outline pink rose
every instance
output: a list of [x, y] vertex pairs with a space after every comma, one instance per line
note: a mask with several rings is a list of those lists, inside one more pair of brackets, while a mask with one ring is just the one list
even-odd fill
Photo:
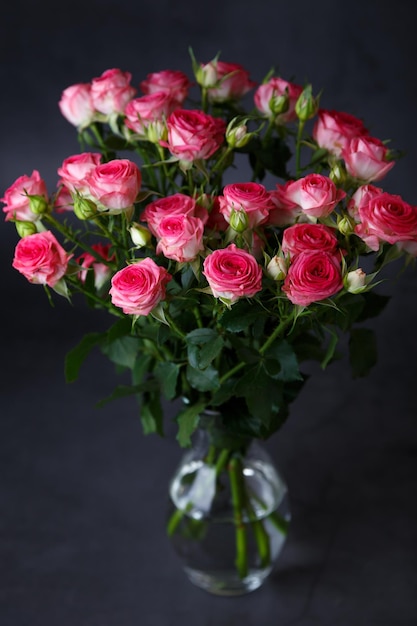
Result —
[[16, 246], [14, 258], [12, 265], [32, 283], [47, 285], [53, 288], [59, 280], [64, 276], [68, 266], [68, 262], [72, 255], [68, 254], [58, 242], [52, 232], [48, 231], [45, 231], [29, 235], [21, 239]]
[[139, 192], [141, 185], [141, 174], [136, 164], [127, 159], [115, 159], [106, 163], [97, 166], [87, 175], [86, 180], [92, 197], [99, 201], [106, 211], [112, 213], [119, 213], [131, 207], [135, 201]]
[[69, 191], [77, 191], [81, 193], [88, 189], [86, 181], [86, 177], [95, 167], [101, 163], [101, 153], [96, 153], [87, 152], [70, 156], [63, 161], [62, 165], [58, 168], [57, 172], [60, 177], [59, 183], [66, 186]]
[[94, 285], [96, 290], [100, 290], [110, 277], [111, 273], [111, 268], [103, 261], [109, 261], [115, 258], [114, 254], [110, 256], [111, 244], [104, 244], [98, 243], [91, 246], [102, 258], [103, 262], [99, 261], [96, 256], [87, 252], [84, 253], [78, 257], [77, 262], [81, 267], [81, 270], [78, 275], [81, 282], [86, 282], [88, 272], [91, 268], [94, 274]]
[[88, 83], [79, 83], [68, 87], [63, 91], [58, 105], [63, 116], [73, 125], [81, 129], [86, 127], [94, 120], [95, 111], [91, 97], [91, 85]]
[[217, 249], [207, 256], [204, 262], [203, 273], [207, 280], [214, 297], [223, 299], [231, 304], [243, 297], [250, 297], [254, 295], [262, 289], [262, 270], [253, 256], [244, 250], [237, 248], [235, 244], [230, 244], [226, 249]]
[[288, 187], [291, 183], [291, 180], [283, 184], [277, 184], [275, 190], [268, 191], [269, 193], [273, 207], [269, 214], [266, 224], [281, 227], [292, 224], [302, 216], [302, 211], [299, 205], [287, 197], [287, 191]]
[[166, 142], [160, 141], [161, 145], [168, 148], [171, 153], [181, 161], [188, 162], [192, 162], [199, 159], [208, 159], [221, 146], [225, 138], [226, 124], [223, 119], [213, 117], [199, 110], [192, 110], [178, 109], [167, 118], [168, 138]]
[[292, 303], [298, 305], [307, 306], [314, 302], [325, 299], [339, 292], [343, 287], [343, 283], [340, 263], [333, 253], [321, 250], [315, 251], [303, 251], [298, 254], [290, 265], [282, 289]]
[[275, 119], [277, 124], [285, 124], [297, 119], [295, 111], [295, 105], [303, 90], [301, 86], [289, 82], [279, 77], [273, 77], [266, 83], [259, 86], [254, 95], [254, 102], [256, 107], [263, 115], [269, 119]]
[[319, 110], [318, 117], [313, 129], [312, 134], [319, 147], [327, 150], [336, 157], [340, 157], [343, 151], [347, 146], [350, 139], [368, 135], [369, 134], [362, 121], [354, 116], [348, 113], [331, 110]]
[[384, 144], [378, 139], [373, 137], [358, 137], [350, 140], [345, 148], [342, 152], [342, 157], [345, 162], [346, 169], [349, 175], [366, 183], [381, 180], [396, 163], [387, 159], [388, 154], [388, 150]]
[[130, 85], [131, 75], [129, 72], [124, 72], [116, 68], [107, 70], [98, 77], [94, 78], [91, 83], [91, 97], [94, 108], [99, 112], [105, 115], [110, 115], [113, 113], [123, 113], [127, 104], [135, 95], [137, 90]]
[[168, 70], [164, 70], [159, 72], [148, 74], [147, 78], [139, 84], [143, 94], [152, 94], [156, 92], [162, 92], [166, 94], [179, 105], [183, 103], [187, 96], [191, 84], [187, 76], [182, 71]]
[[174, 216], [191, 216], [200, 218], [204, 224], [207, 220], [207, 210], [196, 203], [195, 199], [185, 194], [177, 193], [172, 195], [154, 200], [147, 205], [141, 215], [141, 221], [147, 222], [150, 231], [157, 236], [159, 224], [163, 218]]
[[347, 208], [350, 215], [351, 216], [359, 221], [358, 215], [360, 208], [368, 204], [370, 200], [374, 197], [383, 193], [383, 189], [377, 187], [373, 185], [362, 185], [354, 192], [349, 201], [347, 205]]
[[29, 195], [36, 195], [41, 196], [48, 202], [48, 195], [46, 185], [44, 181], [37, 170], [34, 170], [30, 176], [24, 175], [20, 176], [4, 193], [4, 197], [0, 199], [6, 206], [3, 207], [3, 212], [6, 213], [6, 221], [14, 220], [19, 221], [27, 221], [34, 222], [40, 217], [31, 210]]
[[[333, 229], [322, 224], [300, 223], [289, 227], [284, 230], [282, 241], [282, 252], [291, 259], [301, 252], [318, 250], [327, 252], [336, 255], [338, 248], [338, 241], [334, 229]], [[340, 253], [337, 258], [340, 259]]]
[[381, 242], [387, 242], [391, 244], [402, 244], [407, 249], [413, 250], [417, 241], [417, 207], [410, 205], [399, 196], [383, 192], [369, 199], [368, 203], [363, 203], [358, 209], [357, 218], [361, 221], [355, 228], [355, 232], [367, 245], [371, 249], [377, 251]]
[[162, 254], [167, 258], [183, 263], [192, 261], [197, 257], [198, 253], [204, 250], [203, 239], [204, 226], [202, 221], [198, 218], [188, 215], [172, 215], [162, 219], [158, 225], [157, 234], [158, 241], [156, 251], [157, 254]]
[[126, 105], [125, 112], [126, 117], [125, 122], [126, 127], [127, 127], [139, 135], [146, 136], [146, 130], [151, 123], [157, 121], [163, 122], [177, 106], [175, 102], [168, 93], [162, 92], [156, 92], [132, 100]]
[[73, 203], [74, 204], [73, 198], [67, 187], [60, 185], [58, 189], [54, 198], [53, 208], [56, 213], [63, 213], [67, 211], [74, 211]]
[[328, 216], [339, 202], [347, 195], [343, 190], [337, 188], [331, 179], [323, 175], [313, 173], [289, 183], [286, 188], [286, 198], [290, 201], [299, 206], [304, 214], [308, 217], [317, 218], [322, 218]]
[[235, 183], [224, 186], [223, 195], [219, 196], [220, 211], [229, 223], [234, 212], [244, 211], [248, 221], [248, 227], [252, 229], [259, 224], [261, 224], [268, 219], [269, 213], [273, 206], [268, 192], [263, 185], [256, 183], [248, 182], [246, 183]]
[[165, 287], [172, 277], [165, 268], [159, 266], [149, 257], [131, 264], [117, 272], [112, 279], [110, 292], [112, 303], [116, 306], [121, 308], [125, 314], [138, 315], [147, 315], [158, 305], [160, 301], [165, 299], [166, 292]]
[[211, 102], [224, 102], [230, 100], [237, 100], [244, 96], [244, 95], [257, 84], [249, 78], [249, 72], [241, 65], [234, 63], [229, 63], [221, 61], [213, 61], [202, 66], [202, 72], [207, 71], [212, 76], [213, 80], [212, 84], [207, 91], [208, 97]]

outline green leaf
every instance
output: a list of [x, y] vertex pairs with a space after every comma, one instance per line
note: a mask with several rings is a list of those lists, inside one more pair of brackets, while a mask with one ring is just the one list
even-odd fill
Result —
[[121, 337], [126, 335], [130, 335], [132, 327], [132, 323], [130, 317], [126, 317], [119, 320], [113, 324], [106, 334], [107, 341], [111, 342]]
[[112, 361], [117, 364], [128, 368], [133, 369], [141, 343], [140, 339], [130, 336], [125, 336], [102, 346], [103, 353]]
[[219, 388], [212, 396], [210, 403], [211, 406], [221, 406], [234, 395], [235, 391], [234, 392], [235, 382], [233, 379], [229, 379], [219, 387]]
[[291, 151], [286, 143], [277, 137], [270, 137], [269, 140], [261, 142], [258, 138], [249, 144], [247, 148], [251, 150], [249, 157], [252, 168], [259, 178], [263, 178], [266, 170], [280, 178], [288, 179], [288, 174], [286, 165], [292, 155]]
[[338, 326], [342, 331], [346, 331], [359, 319], [364, 307], [364, 301], [363, 294], [356, 294], [346, 293], [337, 300], [337, 306], [339, 310], [328, 310], [328, 317], [324, 316], [324, 319]]
[[141, 408], [140, 415], [143, 431], [145, 435], [157, 433], [163, 437], [163, 411], [161, 405], [159, 393], [152, 393], [143, 404]]
[[374, 332], [370, 329], [362, 328], [351, 330], [349, 345], [349, 357], [353, 378], [366, 376], [377, 361], [377, 346]]
[[106, 333], [91, 333], [86, 335], [85, 335], [77, 346], [67, 353], [65, 360], [65, 374], [66, 382], [74, 382], [78, 377], [80, 368], [83, 363], [93, 348], [103, 342], [106, 336]]
[[179, 429], [177, 435], [177, 439], [182, 447], [188, 447], [191, 443], [191, 436], [197, 427], [199, 414], [203, 411], [206, 405], [205, 401], [201, 401], [197, 403], [186, 407], [177, 415], [177, 421]]
[[186, 378], [190, 385], [195, 389], [202, 392], [216, 390], [219, 386], [219, 380], [218, 371], [214, 368], [210, 366], [203, 370], [197, 369], [188, 364], [186, 371]]
[[203, 345], [209, 342], [214, 340], [218, 335], [216, 331], [212, 329], [208, 328], [197, 328], [186, 335], [186, 340], [188, 344], [197, 345]]
[[100, 408], [106, 404], [117, 399], [145, 392], [154, 391], [159, 388], [157, 381], [155, 379], [151, 379], [147, 381], [136, 385], [120, 385], [115, 388], [112, 394], [101, 400], [95, 405]]
[[199, 367], [204, 370], [220, 353], [223, 347], [224, 343], [222, 337], [218, 336], [214, 341], [209, 343], [202, 347], [200, 351], [199, 362]]
[[234, 333], [244, 331], [261, 316], [265, 315], [264, 310], [262, 309], [254, 303], [250, 303], [245, 300], [240, 300], [229, 309], [224, 312], [220, 320], [221, 325], [227, 330]]
[[191, 366], [196, 369], [206, 369], [218, 355], [223, 348], [224, 342], [221, 336], [217, 334], [217, 332], [211, 329], [204, 328], [200, 329], [196, 329], [188, 334], [186, 338], [188, 345], [188, 359]]
[[362, 321], [378, 316], [389, 302], [391, 298], [390, 296], [375, 293], [374, 291], [369, 291], [361, 294], [364, 300], [364, 305], [361, 314], [358, 316], [357, 321]]
[[178, 376], [180, 369], [180, 365], [170, 362], [159, 362], [155, 369], [155, 375], [161, 387], [161, 391], [168, 400], [170, 400], [176, 397], [176, 391]]
[[140, 384], [146, 377], [151, 368], [152, 358], [150, 355], [145, 355], [139, 354], [136, 360], [134, 367], [132, 371], [132, 380], [133, 384]]
[[299, 369], [298, 359], [294, 350], [290, 343], [284, 339], [279, 339], [272, 344], [268, 349], [265, 355], [268, 360], [274, 359], [279, 364], [280, 368], [279, 372], [277, 375], [278, 380], [287, 381], [301, 380], [302, 378]]
[[336, 332], [326, 326], [326, 330], [330, 333], [330, 338], [326, 352], [320, 364], [322, 369], [325, 369], [330, 362], [335, 358], [335, 353], [339, 338]]
[[272, 379], [261, 363], [260, 365], [248, 367], [245, 372], [236, 385], [235, 390], [236, 395], [245, 398], [250, 414], [261, 421], [267, 431], [272, 423], [273, 416], [279, 411], [283, 401], [283, 382]]

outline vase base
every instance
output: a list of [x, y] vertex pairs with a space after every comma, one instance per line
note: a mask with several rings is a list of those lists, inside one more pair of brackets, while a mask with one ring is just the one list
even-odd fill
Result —
[[187, 567], [183, 568], [190, 581], [196, 586], [214, 595], [227, 596], [235, 596], [247, 594], [259, 588], [263, 583], [272, 570], [272, 567], [261, 569], [250, 570], [247, 576], [241, 578], [234, 572], [214, 571], [203, 571], [194, 569]]

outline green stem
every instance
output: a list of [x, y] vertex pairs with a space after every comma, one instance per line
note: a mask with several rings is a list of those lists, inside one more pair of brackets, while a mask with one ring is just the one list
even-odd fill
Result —
[[161, 163], [162, 171], [163, 175], [161, 183], [162, 189], [164, 193], [165, 196], [167, 192], [167, 185], [168, 181], [170, 178], [168, 170], [165, 161], [165, 157], [164, 150], [162, 146], [157, 146], [158, 153]]
[[[273, 511], [267, 515], [266, 519], [270, 520], [273, 525], [284, 535], [288, 534], [289, 521], [277, 512], [279, 511]], [[256, 500], [261, 507], [266, 511], [267, 507], [263, 501], [255, 494], [251, 493], [251, 497]]]
[[235, 564], [240, 577], [245, 578], [248, 573], [247, 535], [247, 530], [243, 518], [243, 513], [245, 501], [244, 492], [242, 470], [240, 459], [235, 456], [230, 460], [228, 467], [231, 489], [232, 500], [234, 513], [236, 552]]
[[99, 219], [102, 216], [99, 214], [97, 214], [97, 219], [94, 219], [94, 222], [104, 236], [109, 239], [114, 246], [116, 250], [125, 249], [127, 252], [128, 246], [126, 241], [126, 245], [115, 237], [114, 236], [108, 227], [103, 224]]
[[146, 150], [142, 148], [141, 144], [136, 144], [135, 148], [135, 152], [141, 157], [144, 163], [147, 167], [141, 168], [142, 174], [148, 184], [152, 189], [158, 189], [160, 192], [157, 176], [155, 175], [154, 166]]
[[232, 152], [233, 152], [233, 148], [227, 147], [218, 160], [213, 166], [212, 168], [212, 172], [214, 172], [218, 171], [223, 162], [228, 155]]
[[289, 526], [289, 521], [287, 520], [276, 511], [271, 513], [267, 517], [271, 522], [283, 535], [287, 535]]
[[104, 258], [95, 250], [90, 246], [86, 244], [80, 239], [76, 238], [71, 229], [66, 227], [55, 219], [51, 214], [45, 214], [43, 218], [47, 221], [57, 230], [68, 240], [75, 244], [80, 248], [92, 255], [98, 261], [111, 267], [114, 263]]
[[[292, 323], [293, 317], [291, 314], [288, 318], [286, 318], [279, 323], [270, 336], [259, 349], [259, 352], [262, 356], [268, 348], [279, 335]], [[240, 362], [223, 375], [219, 380], [219, 384], [221, 385], [231, 377], [242, 369], [246, 364], [245, 362]]]
[[82, 282], [77, 278], [77, 280], [67, 275], [66, 279], [72, 284], [73, 284], [76, 290], [84, 295], [88, 298], [97, 303], [101, 308], [106, 309], [113, 314], [121, 318], [125, 318], [125, 315], [116, 307], [109, 302], [101, 298], [90, 291], [84, 287]]
[[223, 450], [222, 450], [218, 457], [215, 467], [215, 472], [217, 478], [219, 475], [223, 470], [225, 468], [230, 457], [230, 450], [226, 449], [225, 449]]
[[301, 144], [302, 138], [305, 122], [301, 120], [299, 120], [297, 135], [296, 144], [296, 153], [295, 157], [296, 163], [296, 178], [300, 178], [301, 168]]
[[259, 354], [263, 355], [269, 347], [282, 332], [285, 331], [288, 326], [292, 324], [293, 320], [293, 314], [292, 314], [281, 321], [277, 326], [272, 333], [264, 343], [259, 349]]
[[186, 336], [186, 332], [185, 334], [177, 325], [169, 314], [167, 310], [164, 313], [167, 321], [172, 329], [181, 339], [185, 340]]
[[199, 328], [203, 328], [204, 325], [202, 319], [200, 311], [198, 308], [199, 307], [194, 307], [193, 310], [194, 315], [196, 319], [197, 325]]
[[97, 142], [98, 146], [104, 153], [107, 157], [107, 149], [102, 137], [96, 124], [94, 123], [89, 126], [89, 127]]
[[257, 519], [256, 514], [250, 501], [249, 493], [246, 497], [246, 507], [249, 513], [250, 521], [254, 534], [258, 549], [261, 566], [266, 568], [270, 563], [271, 559], [270, 544], [270, 539], [262, 520]]
[[223, 375], [219, 380], [219, 385], [221, 385], [236, 373], [242, 369], [245, 365], [245, 362], [239, 362], [239, 363]]
[[207, 112], [208, 107], [207, 88], [203, 87], [202, 87], [201, 90], [201, 99], [202, 109], [206, 114]]
[[184, 509], [175, 509], [170, 518], [167, 525], [167, 532], [168, 536], [172, 536], [176, 531], [181, 521], [186, 514], [186, 513], [190, 511], [193, 505], [190, 501]]

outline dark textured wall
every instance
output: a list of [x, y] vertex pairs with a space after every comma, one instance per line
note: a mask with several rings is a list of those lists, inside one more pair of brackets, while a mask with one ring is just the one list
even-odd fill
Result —
[[[268, 445], [289, 484], [293, 516], [289, 539], [275, 575], [262, 590], [241, 599], [225, 600], [204, 594], [188, 584], [164, 537], [164, 516], [167, 482], [180, 453], [171, 434], [163, 440], [142, 436], [134, 404], [128, 400], [97, 410], [94, 404], [110, 391], [114, 382], [113, 367], [94, 354], [76, 384], [65, 385], [63, 371], [64, 354], [86, 333], [106, 324], [105, 318], [60, 300], [52, 310], [41, 288], [30, 285], [9, 266], [17, 238], [12, 224], [0, 225], [2, 294], [0, 418], [0, 626], [177, 626], [288, 625], [307, 626], [411, 626], [417, 623], [417, 511], [416, 349], [417, 275], [409, 270], [385, 290], [395, 296], [383, 315], [375, 321], [379, 342], [380, 362], [367, 379], [352, 381], [344, 360], [323, 373], [316, 370], [294, 407], [290, 420]], [[135, 85], [150, 72], [169, 68], [190, 71], [188, 45], [200, 60], [208, 61], [220, 50], [224, 60], [242, 63], [260, 81], [273, 64], [285, 77], [312, 83], [316, 91], [323, 89], [322, 106], [348, 111], [365, 119], [372, 133], [407, 153], [384, 180], [384, 188], [417, 205], [416, 51], [412, 1], [289, 2], [213, 0], [209, 3], [173, 2], [166, 0], [128, 2], [90, 1], [33, 3], [16, 0], [0, 11], [1, 136], [0, 193], [22, 174], [38, 169], [49, 184], [55, 186], [56, 170], [65, 157], [78, 151], [75, 131], [60, 114], [57, 105], [62, 90], [72, 83], [88, 81], [112, 66], [131, 71]]]

